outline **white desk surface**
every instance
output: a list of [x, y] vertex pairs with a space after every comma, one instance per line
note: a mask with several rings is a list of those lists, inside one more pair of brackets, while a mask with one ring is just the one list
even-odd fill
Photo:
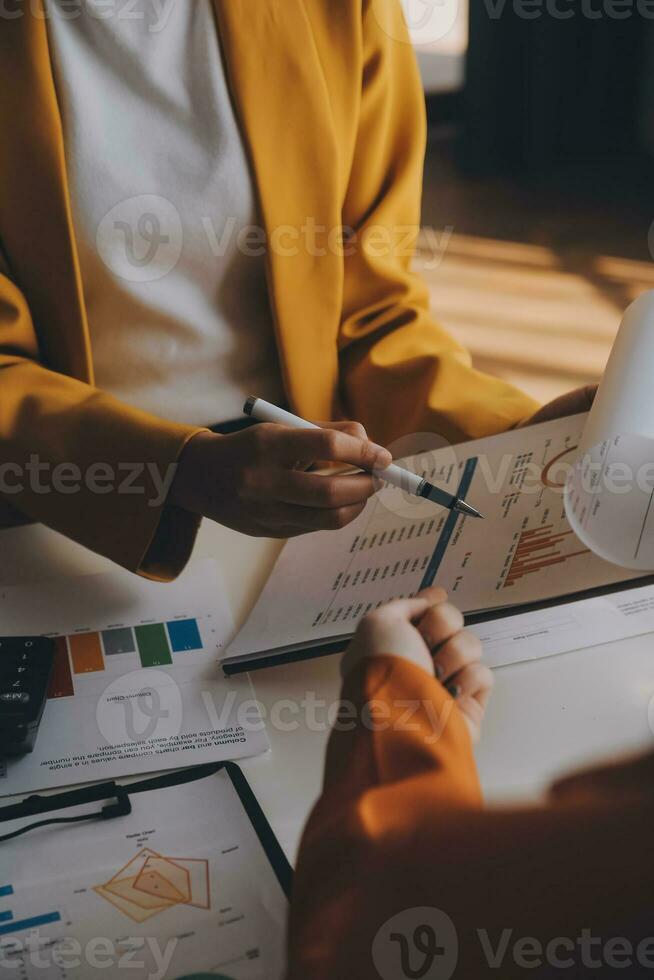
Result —
[[[539, 796], [556, 775], [594, 761], [653, 746], [654, 708], [654, 634], [496, 670], [496, 685], [478, 754], [482, 781], [488, 800], [532, 800]], [[252, 674], [256, 695], [267, 712], [284, 701], [281, 728], [268, 725], [271, 752], [241, 764], [289, 859], [294, 860], [303, 824], [320, 790], [327, 733], [325, 725], [306, 724], [301, 706], [308, 696], [332, 704], [339, 696], [338, 657], [331, 657], [259, 671]], [[96, 572], [110, 567], [109, 563], [43, 527], [35, 526], [0, 532], [0, 585], [44, 581], [50, 578]], [[280, 547], [278, 542], [249, 538], [205, 521], [196, 546], [196, 557], [213, 556], [223, 568], [229, 600], [236, 622], [240, 625], [268, 575]]]

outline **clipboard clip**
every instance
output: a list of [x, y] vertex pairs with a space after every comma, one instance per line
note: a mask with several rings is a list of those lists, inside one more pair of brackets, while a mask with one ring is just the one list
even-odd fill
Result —
[[111, 804], [107, 804], [100, 810], [98, 815], [105, 820], [128, 815], [132, 813], [132, 806], [129, 794], [125, 787], [116, 785], [115, 790], [115, 802]]
[[[106, 803], [101, 809], [91, 813], [70, 817], [50, 818], [29, 824], [17, 830], [5, 835], [0, 835], [0, 843], [6, 842], [33, 830], [46, 826], [77, 823], [95, 820], [108, 820], [129, 815], [132, 811], [132, 805], [127, 787], [121, 786], [114, 783], [105, 784], [106, 798], [113, 798], [114, 802]], [[52, 798], [34, 795], [27, 798], [23, 804], [26, 810], [34, 813], [45, 812], [52, 809]]]

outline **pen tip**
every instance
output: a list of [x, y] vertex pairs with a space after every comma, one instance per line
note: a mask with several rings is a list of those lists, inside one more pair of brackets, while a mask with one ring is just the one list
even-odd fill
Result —
[[457, 509], [463, 514], [477, 518], [483, 518], [483, 515], [474, 507], [463, 500], [457, 500]]

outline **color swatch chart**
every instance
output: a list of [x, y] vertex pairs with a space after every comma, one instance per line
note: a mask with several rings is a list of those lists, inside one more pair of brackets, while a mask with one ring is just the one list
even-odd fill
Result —
[[167, 768], [240, 758], [268, 750], [264, 725], [244, 727], [240, 721], [241, 705], [254, 699], [249, 680], [230, 681], [220, 668], [222, 651], [234, 628], [221, 573], [213, 559], [197, 559], [173, 582], [164, 584], [138, 577], [123, 569], [35, 583], [0, 587], [0, 621], [8, 636], [43, 635], [56, 640], [55, 664], [38, 737], [32, 754], [7, 759], [0, 768], [0, 796], [30, 793], [40, 789], [151, 772], [160, 767], [163, 754]]
[[52, 699], [75, 696], [74, 676], [101, 672], [106, 670], [106, 659], [122, 655], [138, 655], [141, 667], [146, 668], [173, 664], [173, 658], [186, 652], [203, 650], [203, 644], [197, 619], [186, 618], [159, 623], [151, 623], [129, 627], [119, 627], [93, 632], [82, 632], [56, 638], [56, 649], [55, 662], [48, 695]]

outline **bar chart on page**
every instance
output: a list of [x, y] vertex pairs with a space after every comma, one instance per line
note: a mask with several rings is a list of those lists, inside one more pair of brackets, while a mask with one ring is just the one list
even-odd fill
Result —
[[42, 634], [55, 639], [55, 657], [46, 704], [34, 750], [30, 755], [6, 760], [0, 771], [0, 796], [31, 791], [46, 787], [258, 754], [268, 746], [263, 724], [244, 730], [239, 713], [242, 703], [253, 698], [249, 681], [233, 682], [224, 677], [221, 667], [222, 652], [233, 628], [220, 573], [213, 560], [197, 560], [173, 583], [163, 584], [142, 579], [120, 570], [32, 585], [0, 587], [0, 620], [8, 635]]
[[[76, 633], [56, 638], [55, 662], [48, 695], [51, 699], [75, 696], [74, 676], [105, 672], [109, 658], [119, 657], [130, 658], [132, 665], [144, 668], [172, 665], [176, 656], [193, 651], [202, 651], [204, 646], [197, 618], [182, 618], [162, 623], [150, 623], [133, 626], [121, 626], [99, 631]], [[129, 660], [111, 660], [110, 667], [128, 666]]]
[[566, 563], [579, 556], [590, 554], [590, 549], [580, 547], [579, 540], [571, 530], [564, 530], [557, 533], [552, 523], [542, 527], [524, 531], [519, 536], [517, 545], [503, 585], [504, 588], [510, 588], [526, 576], [532, 574], [537, 574], [552, 566]]
[[[568, 470], [583, 429], [583, 417], [575, 416], [451, 447], [403, 461], [407, 468], [467, 500], [484, 514], [483, 521], [449, 511], [391, 488], [381, 490], [358, 519], [339, 532], [324, 532], [295, 539], [286, 546], [252, 614], [229, 651], [229, 656], [242, 656], [261, 649], [290, 647], [313, 640], [334, 639], [351, 634], [361, 618], [387, 600], [411, 596], [429, 586], [440, 586], [465, 613], [544, 600], [625, 581], [625, 571], [592, 553], [575, 535], [565, 514], [562, 492]], [[301, 572], [302, 603], [297, 600], [298, 568]]]
[[[25, 916], [19, 913], [15, 913], [12, 908], [6, 908], [0, 912], [0, 937], [16, 936], [57, 923], [63, 923], [66, 915], [59, 909], [40, 912], [35, 911]], [[11, 905], [16, 892], [13, 884], [2, 884], [0, 888], [0, 900], [3, 905]]]
[[[382, 492], [355, 526], [357, 531], [340, 532], [344, 539], [348, 534], [352, 540], [333, 576], [331, 587], [313, 622], [313, 629], [324, 630], [354, 622], [387, 599], [409, 596], [432, 585], [442, 586], [465, 611], [547, 597], [558, 592], [574, 591], [578, 577], [592, 584], [619, 574], [581, 544], [567, 522], [560, 493], [561, 466], [578, 441], [573, 419], [545, 433], [534, 432], [531, 446], [511, 433], [505, 437], [506, 449], [492, 458], [488, 453], [461, 454], [453, 466], [444, 467], [436, 451], [432, 469], [424, 473], [429, 480], [439, 471], [443, 486], [480, 507], [486, 518], [481, 521], [428, 505], [398, 504], [399, 498]], [[459, 448], [473, 450], [475, 443]]]

